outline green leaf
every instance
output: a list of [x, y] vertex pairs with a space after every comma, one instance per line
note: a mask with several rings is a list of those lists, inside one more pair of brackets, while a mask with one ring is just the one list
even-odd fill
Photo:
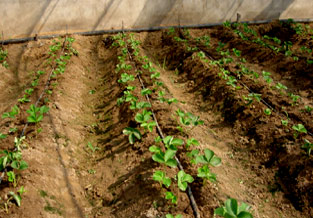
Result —
[[185, 191], [186, 191], [186, 189], [188, 185], [187, 183], [190, 183], [194, 181], [193, 177], [191, 175], [187, 174], [183, 171], [181, 171], [183, 170], [179, 171], [177, 176], [178, 178], [178, 186], [180, 190]]
[[16, 202], [19, 207], [21, 206], [21, 196], [18, 195], [13, 192], [9, 192], [9, 196], [10, 194]]
[[26, 162], [22, 160], [23, 161], [20, 161], [19, 171], [20, 170], [24, 170], [28, 168], [28, 164]]
[[253, 218], [253, 217], [249, 212], [243, 211], [239, 213], [237, 217], [238, 218]]
[[224, 216], [225, 212], [224, 208], [222, 207], [220, 207], [214, 210], [214, 214], [221, 216]]
[[163, 181], [164, 176], [165, 178], [165, 173], [162, 171], [155, 171], [155, 173], [153, 175], [153, 180], [160, 182]]
[[176, 150], [173, 150], [169, 149], [167, 150], [166, 151], [164, 157], [165, 162], [166, 162], [174, 157], [176, 153]]
[[159, 163], [165, 163], [164, 158], [164, 153], [162, 152], [160, 153], [155, 153], [152, 157], [153, 160]]
[[8, 136], [5, 134], [0, 133], [0, 139], [4, 139]]
[[227, 199], [225, 204], [227, 213], [231, 215], [232, 216], [236, 217], [238, 210], [238, 204], [236, 199], [229, 198], [231, 199]]
[[153, 153], [160, 153], [161, 151], [162, 150], [158, 147], [154, 145], [149, 147], [149, 151]]
[[170, 159], [164, 163], [167, 164], [165, 165], [172, 167], [172, 168], [176, 168], [177, 166], [177, 161], [174, 159]]

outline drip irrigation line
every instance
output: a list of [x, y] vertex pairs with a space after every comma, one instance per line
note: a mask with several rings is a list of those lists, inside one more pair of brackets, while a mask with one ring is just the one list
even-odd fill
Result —
[[[187, 183], [187, 194], [190, 200], [191, 207], [192, 207], [195, 218], [200, 218], [200, 215], [198, 207], [192, 192], [191, 188]], [[156, 123], [156, 126], [159, 134], [163, 141], [164, 137], [165, 138], [162, 130], [159, 124], [153, 109], [151, 101], [148, 95], [146, 94], [145, 96], [147, 100], [151, 106], [151, 110], [153, 118]], [[139, 73], [136, 74], [138, 75], [136, 75], [141, 85], [141, 89], [145, 89], [145, 86], [141, 77]], [[174, 157], [178, 165], [179, 170], [180, 170], [184, 171], [183, 167], [180, 161], [176, 155]], [[133, 61], [135, 66], [136, 71], [139, 72], [136, 66], [136, 62], [133, 60], [131, 55], [128, 49], [127, 50], [127, 51], [131, 61]], [[127, 42], [126, 45], [127, 47]]]
[[[51, 71], [47, 80], [45, 84], [45, 88], [43, 90], [35, 103], [35, 107], [37, 107], [38, 104], [41, 100], [44, 94], [48, 88], [50, 84], [51, 78], [52, 75], [55, 68], [55, 66], [54, 66]], [[23, 137], [28, 126], [29, 126], [29, 122], [27, 122], [24, 127], [21, 133], [19, 138]], [[7, 167], [5, 167], [2, 172], [2, 173], [0, 177], [0, 185], [7, 171]], [[61, 53], [59, 54], [62, 54], [64, 52], [66, 40], [67, 40], [67, 37], [66, 37], [63, 43]], [[16, 148], [13, 150], [15, 151], [18, 149]]]
[[[30, 41], [35, 41], [39, 39], [50, 39], [58, 37], [63, 37], [69, 34], [88, 36], [98, 35], [109, 34], [113, 34], [123, 32], [134, 32], [153, 31], [157, 31], [172, 28], [206, 28], [210, 27], [219, 26], [223, 24], [223, 22], [219, 22], [215, 23], [210, 23], [191, 25], [182, 25], [162, 26], [152, 27], [138, 28], [134, 28], [124, 29], [122, 26], [122, 29], [106, 30], [87, 31], [79, 32], [75, 32], [63, 34], [44, 35], [40, 36], [36, 35], [33, 37], [29, 37], [12, 39], [2, 40], [0, 43], [4, 45], [16, 43], [22, 43]], [[273, 21], [272, 19], [267, 19], [269, 20], [247, 21], [239, 21], [239, 23], [256, 24], [264, 24], [269, 23]], [[304, 23], [313, 22], [313, 19], [309, 18], [305, 19], [292, 19], [296, 22], [302, 22]], [[285, 22], [289, 21], [288, 20], [288, 19], [282, 19], [279, 21]], [[230, 22], [233, 23], [237, 23], [235, 22]]]

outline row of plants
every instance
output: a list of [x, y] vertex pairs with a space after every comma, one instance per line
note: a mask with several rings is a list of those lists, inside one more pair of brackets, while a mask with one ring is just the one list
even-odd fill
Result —
[[[202, 61], [209, 62], [210, 65], [219, 66], [220, 71], [219, 76], [226, 81], [226, 84], [230, 86], [235, 90], [238, 90], [244, 88], [248, 88], [248, 86], [242, 81], [242, 77], [248, 76], [248, 78], [252, 79], [254, 83], [258, 83], [262, 84], [262, 82], [257, 80], [263, 78], [272, 90], [276, 90], [282, 95], [288, 95], [292, 101], [291, 105], [298, 105], [299, 100], [301, 100], [301, 97], [290, 92], [287, 92], [287, 87], [282, 84], [278, 82], [275, 84], [269, 72], [262, 71], [261, 77], [259, 73], [255, 72], [244, 65], [245, 61], [241, 56], [241, 51], [235, 48], [231, 49], [233, 54], [239, 61], [239, 63], [234, 60], [229, 49], [223, 51], [224, 43], [219, 42], [216, 51], [223, 57], [217, 60], [208, 59], [203, 51], [197, 52], [197, 55]], [[258, 102], [262, 102], [268, 107], [264, 109], [264, 113], [269, 116], [272, 114], [272, 110], [279, 110], [277, 111], [286, 115], [286, 119], [281, 119], [281, 123], [284, 127], [288, 127], [290, 131], [294, 131], [294, 138], [296, 138], [300, 135], [304, 136], [307, 135], [312, 135], [305, 127], [302, 123], [295, 123], [289, 120], [288, 113], [285, 107], [281, 108], [272, 108], [271, 104], [264, 101], [261, 94], [252, 92], [249, 89], [249, 94], [245, 96], [244, 94], [242, 97], [246, 105], [246, 106], [250, 106], [255, 99]], [[310, 156], [313, 144], [307, 139], [303, 137], [303, 143], [301, 147], [306, 150], [306, 153]], [[231, 71], [229, 66], [227, 66], [233, 62], [236, 62], [235, 64], [241, 69], [234, 72]], [[303, 109], [299, 110], [311, 114], [312, 109], [309, 105], [305, 105]], [[186, 39], [191, 39], [191, 36], [186, 29], [184, 32]], [[196, 42], [200, 42], [197, 37], [195, 40]], [[184, 43], [188, 43], [189, 42], [183, 39]], [[290, 122], [293, 125], [288, 126]], [[205, 44], [206, 48], [209, 44]], [[270, 85], [273, 83], [275, 85]], [[191, 49], [187, 49], [188, 51]]]
[[292, 57], [294, 61], [298, 61], [302, 57], [306, 59], [306, 63], [309, 64], [313, 64], [313, 60], [311, 50], [305, 46], [300, 46], [302, 47], [298, 50], [293, 49], [293, 43], [290, 41], [283, 41], [280, 39], [276, 37], [265, 35], [262, 36], [257, 33], [254, 29], [250, 28], [248, 24], [246, 23], [231, 23], [227, 21], [223, 23], [225, 27], [230, 29], [236, 34], [243, 40], [250, 41], [254, 43], [258, 44], [264, 47], [269, 48], [275, 52], [276, 53], [281, 53], [285, 55], [287, 57]]
[[[145, 56], [140, 56], [140, 50], [139, 48], [140, 42], [131, 35], [128, 41], [126, 35], [121, 34], [114, 37], [115, 43], [112, 45], [120, 46], [123, 56], [119, 56], [120, 64], [117, 65], [117, 72], [122, 67], [124, 71], [121, 75], [120, 83], [124, 83], [127, 87], [127, 91], [124, 92], [124, 96], [118, 100], [118, 105], [124, 102], [129, 102], [129, 109], [138, 111], [135, 116], [135, 121], [139, 124], [141, 128], [127, 127], [122, 133], [128, 135], [130, 144], [136, 141], [142, 139], [143, 134], [153, 132], [157, 124], [151, 108], [151, 102], [137, 102], [139, 98], [131, 93], [135, 88], [127, 83], [135, 80], [135, 77], [143, 77], [145, 82], [150, 85], [151, 89], [145, 87], [141, 91], [141, 95], [146, 97], [146, 99], [154, 99], [167, 104], [177, 103], [177, 99], [165, 98], [165, 91], [162, 89], [163, 83], [159, 81], [160, 73], [153, 66], [152, 62]], [[185, 155], [190, 159], [190, 163], [196, 165], [200, 165], [197, 170], [197, 177], [202, 178], [204, 186], [209, 181], [216, 182], [216, 175], [210, 171], [210, 166], [219, 166], [221, 163], [221, 159], [215, 156], [214, 152], [208, 149], [201, 150], [192, 148], [201, 144], [194, 138], [181, 139], [170, 135], [166, 136], [161, 135], [155, 137], [155, 144], [148, 149], [152, 152], [152, 159], [157, 162], [170, 168], [179, 168], [179, 171], [173, 178], [166, 174], [166, 171], [158, 170], [154, 172], [153, 179], [158, 182], [165, 193], [165, 199], [169, 200], [174, 205], [178, 205], [178, 198], [172, 188], [174, 185], [181, 191], [186, 191], [190, 183], [194, 182], [193, 176], [186, 173], [180, 168], [180, 164], [177, 158], [176, 153], [180, 156]], [[188, 129], [203, 124], [199, 117], [187, 112], [178, 109], [175, 114], [178, 124], [177, 129], [181, 131], [188, 131]], [[227, 217], [230, 213], [234, 217], [253, 217], [247, 210], [248, 206], [242, 206], [242, 209], [234, 209], [238, 202], [234, 199], [228, 199], [226, 205], [232, 204], [234, 210], [227, 206], [216, 210], [216, 214]], [[124, 64], [127, 59], [127, 54], [136, 61], [135, 70], [136, 75], [131, 75], [130, 72], [132, 68], [130, 64]], [[167, 217], [174, 217], [168, 213]], [[145, 133], [140, 133], [142, 128]], [[179, 214], [175, 217], [181, 217]], [[179, 37], [175, 39], [179, 41]], [[173, 183], [174, 180], [178, 183]], [[137, 105], [140, 105], [138, 109]]]
[[[9, 136], [14, 137], [14, 148], [0, 151], [1, 156], [0, 159], [0, 170], [2, 173], [0, 180], [0, 184], [5, 177], [8, 182], [12, 184], [14, 189], [20, 186], [20, 188], [16, 193], [13, 191], [9, 191], [8, 198], [1, 203], [3, 206], [5, 211], [8, 212], [8, 208], [9, 202], [14, 201], [19, 207], [21, 204], [22, 196], [25, 191], [24, 186], [19, 184], [21, 177], [20, 171], [27, 169], [29, 165], [23, 160], [22, 153], [22, 149], [28, 147], [25, 141], [26, 138], [25, 131], [28, 126], [34, 126], [36, 137], [43, 130], [40, 126], [41, 121], [43, 120], [44, 114], [48, 113], [49, 107], [45, 105], [49, 100], [48, 96], [43, 100], [43, 95], [52, 94], [52, 90], [50, 88], [52, 78], [55, 79], [58, 74], [64, 73], [67, 63], [73, 54], [77, 54], [76, 50], [72, 48], [73, 38], [66, 37], [64, 41], [60, 38], [59, 40], [54, 40], [52, 45], [49, 48], [49, 58], [47, 63], [51, 65], [52, 71], [44, 83], [42, 76], [46, 74], [45, 71], [32, 72], [32, 79], [28, 87], [24, 92], [23, 97], [19, 98], [17, 104], [12, 107], [11, 110], [2, 114], [2, 119], [12, 124], [18, 119], [23, 119], [23, 108], [25, 108], [27, 103], [33, 103], [29, 105], [29, 109], [25, 110], [26, 114], [28, 114], [26, 123], [21, 130], [18, 126], [10, 125], [6, 133], [0, 133], [0, 138], [4, 139]], [[31, 97], [35, 90], [39, 90], [39, 85], [43, 85], [44, 87], [36, 102], [32, 102]], [[37, 106], [41, 104], [43, 106]]]

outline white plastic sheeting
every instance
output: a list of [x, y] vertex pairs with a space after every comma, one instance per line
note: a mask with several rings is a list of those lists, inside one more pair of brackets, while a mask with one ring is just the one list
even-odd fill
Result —
[[302, 19], [313, 18], [313, 0], [0, 0], [0, 35], [3, 31], [3, 38], [6, 39], [24, 37], [57, 33], [68, 33], [84, 31], [105, 30], [118, 29], [146, 28], [164, 26], [188, 25], [209, 24], [218, 23], [228, 20], [236, 21], [238, 13], [241, 21], [253, 21], [275, 19], [285, 19], [289, 18], [298, 19]]

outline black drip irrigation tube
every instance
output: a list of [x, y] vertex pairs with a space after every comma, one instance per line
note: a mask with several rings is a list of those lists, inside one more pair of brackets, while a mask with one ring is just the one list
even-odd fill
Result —
[[[55, 68], [55, 65], [51, 70], [51, 71], [47, 80], [45, 84], [45, 88], [43, 90], [35, 103], [35, 107], [37, 107], [38, 104], [41, 100], [44, 94], [48, 88], [49, 87], [52, 75]], [[29, 125], [29, 122], [27, 122], [24, 127], [19, 137], [20, 138], [24, 136], [26, 130]], [[1, 184], [6, 172], [7, 172], [7, 167], [5, 167], [2, 172], [2, 173], [0, 177], [0, 184]], [[61, 55], [64, 52], [66, 40], [67, 40], [67, 38], [66, 36], [62, 46]], [[17, 148], [15, 148], [14, 150], [15, 152]]]
[[[70, 34], [76, 35], [89, 36], [97, 35], [110, 34], [118, 33], [123, 32], [136, 32], [153, 31], [157, 31], [172, 28], [206, 28], [210, 27], [219, 26], [223, 24], [223, 22], [219, 22], [217, 23], [211, 23], [192, 25], [184, 25], [162, 26], [153, 27], [135, 28], [123, 29], [107, 30], [85, 31], [81, 32], [77, 32], [61, 34], [46, 35], [40, 36], [36, 34], [35, 36], [31, 37], [20, 38], [14, 39], [9, 39], [0, 41], [0, 44], [4, 45], [11, 44], [19, 43], [23, 43], [31, 41], [35, 41], [39, 39], [50, 39], [59, 37], [63, 37]], [[256, 24], [265, 24], [274, 21], [271, 19], [268, 20], [248, 21], [239, 21], [239, 23]], [[307, 19], [293, 19], [294, 22], [305, 22], [303, 23], [313, 22], [313, 19], [309, 18], [305, 18]], [[288, 20], [288, 19], [280, 19], [280, 21], [285, 22], [289, 21]], [[231, 22], [234, 23], [236, 22]]]
[[[187, 194], [190, 200], [190, 204], [192, 208], [194, 215], [195, 218], [201, 218], [198, 207], [192, 192], [190, 185], [187, 184]], [[151, 106], [151, 110], [153, 118], [156, 123], [157, 130], [162, 140], [165, 138], [162, 130], [159, 124], [153, 109]], [[174, 157], [178, 165], [178, 169], [184, 171], [184, 169], [180, 161], [177, 157], [176, 154]], [[145, 89], [145, 86], [139, 73], [136, 74], [138, 75], [136, 75], [141, 85], [141, 89]], [[133, 61], [135, 66], [136, 71], [138, 72], [138, 70], [136, 66], [136, 62], [133, 60], [131, 55], [128, 49], [127, 50], [127, 51], [131, 61]], [[151, 100], [150, 99], [148, 95], [146, 94], [145, 96], [147, 100], [150, 104], [152, 106]], [[127, 42], [126, 45], [127, 47]]]

